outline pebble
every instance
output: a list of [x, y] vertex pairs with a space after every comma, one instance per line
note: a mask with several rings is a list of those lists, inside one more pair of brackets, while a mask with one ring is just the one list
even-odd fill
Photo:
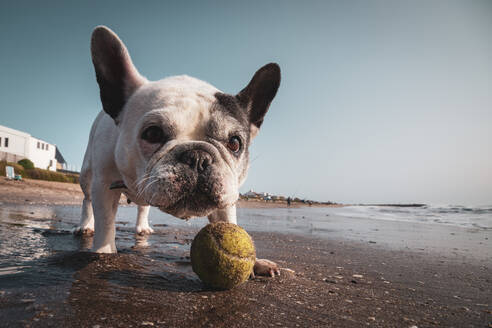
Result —
[[20, 299], [20, 302], [25, 303], [32, 303], [36, 300], [34, 299]]
[[334, 280], [331, 280], [327, 278], [324, 278], [323, 281], [329, 283], [336, 284], [338, 283]]
[[363, 278], [363, 275], [358, 274], [354, 274], [353, 276], [352, 274], [352, 277], [357, 278]]

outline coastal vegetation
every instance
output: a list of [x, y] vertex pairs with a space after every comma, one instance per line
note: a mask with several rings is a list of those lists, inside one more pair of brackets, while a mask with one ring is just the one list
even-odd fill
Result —
[[5, 166], [12, 166], [16, 175], [20, 175], [23, 178], [36, 179], [41, 180], [62, 182], [73, 183], [79, 183], [79, 176], [74, 174], [69, 174], [36, 168], [30, 165], [24, 159], [18, 162], [20, 163], [15, 163], [3, 161], [0, 161], [0, 176], [6, 176]]

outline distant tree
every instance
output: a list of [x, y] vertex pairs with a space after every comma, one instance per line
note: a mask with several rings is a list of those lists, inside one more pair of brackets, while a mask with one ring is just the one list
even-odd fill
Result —
[[19, 161], [18, 160], [18, 165], [19, 164], [25, 168], [23, 169], [33, 169], [34, 167], [34, 163], [28, 159], [23, 159]]

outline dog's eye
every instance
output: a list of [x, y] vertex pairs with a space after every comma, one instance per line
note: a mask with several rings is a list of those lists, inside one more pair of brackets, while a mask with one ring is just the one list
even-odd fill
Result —
[[230, 138], [227, 144], [227, 148], [233, 152], [236, 153], [241, 149], [241, 140], [238, 136], [234, 136]]
[[144, 130], [141, 136], [142, 139], [145, 140], [150, 143], [163, 143], [164, 141], [164, 135], [163, 131], [160, 127], [156, 126], [150, 126]]

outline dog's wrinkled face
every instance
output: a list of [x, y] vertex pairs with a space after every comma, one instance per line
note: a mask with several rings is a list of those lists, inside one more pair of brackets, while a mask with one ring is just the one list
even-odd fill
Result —
[[[157, 82], [147, 83], [134, 93], [127, 103], [120, 123], [121, 133], [116, 152], [117, 164], [122, 172], [136, 172], [136, 177], [130, 181], [126, 181], [129, 188], [134, 190], [137, 196], [146, 202], [176, 216], [183, 218], [207, 214], [214, 209], [221, 208], [234, 204], [238, 196], [238, 188], [245, 178], [248, 165], [248, 148], [250, 140], [250, 125], [246, 115], [235, 98], [224, 94], [204, 82], [185, 76], [166, 78]], [[129, 147], [140, 159], [132, 164], [136, 167], [128, 167], [128, 158], [131, 154], [126, 153]]]
[[123, 44], [113, 32], [104, 27], [97, 27], [92, 36], [92, 54], [104, 110], [115, 120], [119, 130], [119, 136], [115, 151], [116, 164], [134, 201], [153, 205], [170, 214], [183, 218], [207, 215], [213, 211], [233, 205], [237, 200], [239, 187], [246, 178], [249, 158], [248, 148], [262, 123], [270, 103], [275, 95], [280, 81], [280, 71], [277, 64], [269, 64], [259, 70], [245, 89], [235, 96], [223, 93], [208, 83], [186, 76], [171, 77], [152, 83], [141, 76], [133, 65]]

